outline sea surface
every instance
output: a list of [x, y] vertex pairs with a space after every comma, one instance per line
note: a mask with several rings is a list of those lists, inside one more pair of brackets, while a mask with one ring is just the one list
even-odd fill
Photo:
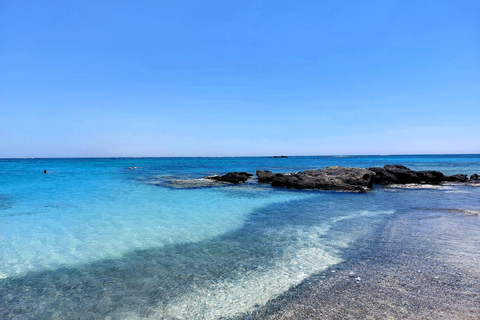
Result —
[[[452, 261], [451, 248], [439, 239], [428, 246], [443, 254], [438, 257], [446, 264], [468, 265], [480, 257], [480, 230], [471, 226], [480, 225], [480, 187], [456, 184], [438, 186], [418, 185], [403, 187], [376, 187], [365, 194], [325, 191], [292, 190], [272, 187], [251, 181], [237, 185], [210, 182], [203, 177], [233, 171], [244, 171], [254, 174], [257, 169], [279, 172], [291, 172], [323, 168], [334, 165], [364, 168], [389, 164], [401, 164], [415, 170], [437, 170], [447, 174], [480, 174], [480, 155], [426, 155], [386, 156], [330, 156], [275, 158], [261, 157], [207, 158], [73, 158], [51, 159], [0, 159], [0, 319], [188, 319], [265, 318], [293, 301], [288, 295], [293, 289], [318, 287], [318, 275], [335, 274], [336, 268], [369, 255], [376, 256], [376, 267], [389, 262], [375, 253], [386, 232], [401, 221], [404, 234], [429, 217], [464, 220], [462, 236], [471, 240], [472, 250], [466, 248], [463, 259]], [[415, 239], [411, 232], [396, 241], [399, 251], [403, 241]], [[423, 232], [431, 234], [428, 228], [438, 233], [438, 226], [422, 224]], [[473, 287], [473, 298], [479, 300], [480, 292]], [[450, 224], [441, 224], [447, 232]]]

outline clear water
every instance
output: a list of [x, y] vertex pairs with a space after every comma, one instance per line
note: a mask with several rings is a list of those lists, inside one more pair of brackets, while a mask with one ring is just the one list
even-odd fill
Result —
[[312, 275], [353, 257], [372, 241], [388, 220], [410, 210], [450, 210], [472, 214], [480, 212], [480, 188], [460, 185], [411, 188], [378, 188], [365, 194], [356, 194], [322, 191], [301, 191], [278, 189], [250, 182], [240, 185], [222, 185], [195, 187], [180, 182], [233, 171], [253, 172], [257, 169], [285, 172], [322, 168], [332, 165], [367, 167], [398, 163], [417, 170], [439, 170], [447, 174], [464, 173], [480, 173], [480, 155], [438, 155], [434, 156], [379, 156], [260, 158], [128, 158], [94, 159], [0, 159], [0, 318], [15, 319], [132, 319], [145, 318], [212, 319], [235, 316], [255, 309]]

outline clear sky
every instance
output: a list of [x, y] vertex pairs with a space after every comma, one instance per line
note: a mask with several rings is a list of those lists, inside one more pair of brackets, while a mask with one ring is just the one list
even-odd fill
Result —
[[480, 153], [480, 1], [384, 1], [213, 1], [42, 1], [0, 0], [0, 157], [171, 156], [323, 155], [341, 154]]

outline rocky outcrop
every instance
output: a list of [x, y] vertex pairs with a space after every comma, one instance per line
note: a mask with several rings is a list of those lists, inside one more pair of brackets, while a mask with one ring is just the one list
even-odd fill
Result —
[[445, 177], [442, 172], [436, 171], [418, 171], [412, 170], [402, 165], [390, 165], [386, 164], [383, 168], [379, 167], [373, 167], [368, 169], [376, 173], [376, 175], [374, 178], [374, 183], [379, 184], [409, 184], [413, 183], [432, 184], [439, 184], [445, 181]]
[[236, 184], [247, 181], [249, 177], [251, 177], [254, 175], [244, 172], [230, 172], [226, 174], [219, 176], [215, 176], [205, 177], [208, 179], [214, 180], [216, 181], [227, 182]]
[[269, 171], [265, 171], [257, 170], [258, 181], [262, 183], [270, 183], [275, 187], [282, 187], [300, 189], [311, 189], [332, 190], [354, 192], [364, 192], [373, 186], [373, 179], [375, 172], [367, 169], [351, 168], [347, 168], [336, 166], [317, 170], [309, 170], [301, 172], [283, 174], [279, 173], [275, 174]]
[[421, 183], [436, 184], [441, 184], [444, 179], [444, 175], [442, 172], [436, 171], [416, 171]]
[[387, 171], [385, 168], [381, 167], [372, 167], [367, 169], [371, 170], [377, 174], [373, 177], [373, 180], [374, 184], [384, 184], [399, 183], [399, 181], [397, 177], [393, 174]]
[[256, 172], [257, 178], [259, 183], [271, 183], [273, 180], [276, 174], [272, 173], [273, 172], [267, 171], [257, 170]]
[[[274, 187], [282, 187], [300, 189], [308, 189], [331, 190], [354, 192], [365, 192], [370, 189], [375, 184], [440, 184], [443, 182], [458, 182], [472, 184], [480, 184], [480, 175], [476, 174], [472, 174], [469, 179], [467, 175], [461, 174], [457, 174], [449, 176], [445, 176], [442, 172], [430, 170], [426, 171], [417, 171], [410, 169], [405, 166], [396, 164], [392, 165], [387, 164], [383, 167], [372, 167], [367, 169], [355, 168], [348, 168], [337, 166], [328, 167], [324, 169], [310, 170], [293, 173], [272, 173], [271, 171], [257, 170], [256, 172], [258, 183], [264, 183], [269, 184]], [[206, 177], [206, 179], [222, 182], [226, 182], [236, 184], [245, 182], [254, 175], [244, 172], [230, 172], [224, 175]]]
[[464, 174], [456, 174], [454, 175], [448, 176], [444, 176], [444, 181], [451, 182], [467, 182], [468, 180], [468, 176]]
[[475, 184], [480, 184], [480, 175], [476, 174], [472, 174], [470, 177], [469, 181], [467, 182]]
[[398, 179], [398, 183], [420, 183], [420, 179], [415, 171], [412, 170], [402, 165], [388, 165], [388, 164], [384, 166], [385, 170], [392, 174]]

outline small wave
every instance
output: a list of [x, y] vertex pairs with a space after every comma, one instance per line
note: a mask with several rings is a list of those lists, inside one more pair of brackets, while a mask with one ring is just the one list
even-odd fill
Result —
[[460, 193], [468, 194], [472, 193], [467, 191], [461, 190], [449, 190], [444, 192], [449, 193]]
[[465, 214], [470, 215], [476, 215], [480, 217], [480, 210], [472, 209], [468, 209], [450, 208], [418, 208], [419, 210], [430, 211], [435, 211], [448, 212]]
[[461, 212], [466, 213], [464, 214], [475, 215], [480, 216], [480, 210], [476, 210], [464, 209], [465, 210], [461, 210]]
[[455, 190], [455, 188], [451, 185], [442, 185], [422, 184], [394, 184], [385, 186], [386, 188], [397, 189], [424, 189], [443, 190]]
[[459, 213], [470, 215], [476, 215], [480, 217], [480, 210], [468, 209], [444, 209], [444, 211], [447, 211]]

